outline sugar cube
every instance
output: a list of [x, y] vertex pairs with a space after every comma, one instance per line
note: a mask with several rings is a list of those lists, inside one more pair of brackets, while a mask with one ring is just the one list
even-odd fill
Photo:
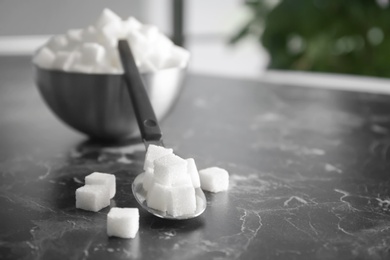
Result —
[[94, 66], [94, 65], [102, 63], [104, 59], [105, 55], [105, 50], [100, 44], [96, 43], [84, 43], [79, 49], [80, 54], [81, 54], [80, 60], [81, 64]]
[[52, 65], [55, 59], [56, 58], [54, 53], [48, 48], [47, 47], [43, 47], [43, 48], [39, 50], [36, 56], [34, 57], [33, 62], [37, 65], [42, 68], [51, 69], [52, 67]]
[[100, 15], [98, 19], [95, 23], [95, 25], [97, 28], [101, 28], [106, 25], [111, 23], [120, 22], [122, 19], [115, 13], [111, 10], [107, 8], [105, 8]]
[[156, 72], [158, 69], [155, 64], [151, 61], [147, 60], [144, 60], [140, 63], [139, 68], [139, 72], [142, 73], [152, 72]]
[[127, 39], [131, 48], [132, 52], [137, 63], [142, 63], [149, 52], [151, 48], [151, 44], [148, 41], [146, 37], [139, 32], [137, 31], [130, 31], [128, 34]]
[[103, 26], [101, 30], [103, 35], [106, 39], [110, 39], [112, 41], [112, 45], [117, 43], [115, 42], [117, 42], [119, 38], [121, 38], [125, 37], [125, 33], [121, 22], [112, 22], [114, 23], [110, 23]]
[[130, 16], [125, 20], [122, 22], [122, 26], [124, 27], [125, 32], [135, 31], [140, 29], [142, 25], [136, 18]]
[[149, 169], [144, 173], [143, 185], [143, 189], [148, 192], [153, 184], [154, 180], [154, 174], [153, 170]]
[[156, 39], [157, 35], [159, 35], [159, 31], [157, 27], [152, 25], [143, 25], [139, 30], [139, 32], [145, 36], [148, 40], [152, 42], [153, 41]]
[[123, 238], [134, 238], [139, 230], [139, 212], [138, 208], [122, 208], [112, 207], [107, 216], [107, 236], [113, 236]]
[[92, 73], [94, 69], [94, 67], [90, 65], [86, 65], [77, 63], [73, 63], [69, 68], [69, 71], [81, 73]]
[[68, 39], [68, 41], [79, 42], [83, 41], [82, 40], [82, 31], [83, 33], [82, 29], [71, 29], [67, 31], [66, 35]]
[[167, 206], [168, 196], [170, 193], [170, 188], [171, 187], [162, 185], [156, 182], [155, 182], [150, 189], [147, 194], [146, 200], [147, 202], [148, 207], [165, 212], [167, 210]]
[[187, 162], [187, 170], [189, 175], [190, 175], [193, 187], [195, 188], [199, 188], [200, 186], [200, 181], [199, 174], [197, 168], [197, 167], [193, 158], [190, 158], [186, 160]]
[[161, 184], [169, 186], [173, 186], [185, 181], [186, 178], [191, 179], [187, 172], [187, 161], [177, 156], [172, 153], [159, 158], [154, 161], [154, 177], [155, 181]]
[[211, 167], [199, 171], [199, 174], [201, 186], [202, 189], [207, 191], [214, 192], [214, 193], [227, 190], [229, 185], [229, 175], [227, 171], [221, 168], [217, 167]]
[[65, 35], [58, 35], [51, 37], [48, 42], [46, 46], [52, 50], [54, 52], [61, 50], [65, 50], [66, 49], [68, 45], [68, 41]]
[[105, 185], [109, 190], [110, 199], [114, 197], [116, 192], [116, 179], [115, 175], [111, 174], [104, 173], [98, 172], [94, 172], [85, 177], [85, 184], [88, 185], [92, 184]]
[[168, 198], [167, 209], [167, 213], [175, 217], [194, 213], [196, 210], [196, 196], [194, 186], [190, 185], [171, 187]]
[[177, 46], [173, 46], [171, 49], [171, 52], [169, 57], [162, 66], [164, 68], [168, 68], [177, 67], [181, 68], [186, 66], [188, 63], [190, 57], [190, 53], [188, 51], [181, 47]]
[[67, 71], [69, 69], [73, 63], [75, 55], [74, 53], [66, 51], [60, 51], [56, 53], [56, 57], [52, 65], [53, 70], [54, 69], [63, 70]]
[[96, 28], [92, 26], [88, 26], [88, 27], [82, 30], [81, 34], [82, 42], [85, 43], [94, 43], [98, 42], [100, 38], [100, 34], [99, 33], [96, 29]]
[[97, 212], [103, 208], [109, 206], [110, 202], [109, 189], [104, 185], [86, 185], [81, 187], [76, 190], [76, 208], [84, 209], [85, 210]]
[[149, 169], [153, 170], [154, 169], [154, 165], [153, 162], [157, 159], [163, 156], [174, 153], [173, 152], [173, 149], [167, 148], [160, 146], [153, 145], [149, 145], [145, 156], [145, 161], [143, 169], [146, 171]]

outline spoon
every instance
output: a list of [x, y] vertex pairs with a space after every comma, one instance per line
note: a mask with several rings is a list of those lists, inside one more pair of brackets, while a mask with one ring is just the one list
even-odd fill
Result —
[[[147, 93], [134, 60], [132, 52], [127, 40], [118, 40], [118, 49], [121, 61], [124, 71], [124, 79], [133, 105], [133, 109], [136, 117], [142, 138], [146, 148], [151, 144], [160, 146], [164, 146], [162, 137], [162, 133]], [[140, 173], [135, 179], [132, 185], [132, 191], [137, 201], [145, 210], [158, 217], [166, 219], [190, 219], [198, 216], [203, 213], [207, 205], [205, 196], [203, 192], [200, 188], [195, 188], [196, 198], [196, 211], [191, 214], [182, 215], [178, 216], [174, 216], [165, 212], [148, 207], [146, 201], [146, 192], [143, 188], [143, 183], [144, 173]]]

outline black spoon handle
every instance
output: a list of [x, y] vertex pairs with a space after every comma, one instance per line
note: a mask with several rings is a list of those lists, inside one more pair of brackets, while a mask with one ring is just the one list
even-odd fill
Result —
[[154, 142], [162, 144], [162, 133], [160, 128], [152, 106], [137, 67], [130, 47], [127, 40], [119, 40], [118, 44], [118, 48], [121, 60], [122, 65], [124, 70], [124, 77], [128, 90], [138, 124], [141, 134], [141, 136], [145, 143], [152, 143]]

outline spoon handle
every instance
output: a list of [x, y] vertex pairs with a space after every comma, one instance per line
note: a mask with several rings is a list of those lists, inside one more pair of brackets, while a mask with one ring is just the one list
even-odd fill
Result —
[[119, 40], [118, 44], [118, 48], [122, 65], [124, 70], [124, 77], [135, 114], [141, 134], [141, 136], [146, 145], [149, 143], [154, 143], [162, 145], [162, 133], [160, 128], [152, 106], [137, 67], [130, 47], [127, 40]]

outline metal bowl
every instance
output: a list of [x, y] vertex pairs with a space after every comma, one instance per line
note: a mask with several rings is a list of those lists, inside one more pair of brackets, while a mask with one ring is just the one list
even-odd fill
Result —
[[[124, 139], [135, 136], [139, 134], [137, 122], [134, 114], [130, 98], [122, 75], [108, 74], [91, 74], [68, 72], [44, 69], [34, 65], [35, 81], [44, 100], [54, 113], [64, 122], [75, 129], [95, 139], [111, 140], [115, 141]], [[166, 115], [175, 102], [182, 86], [186, 70], [185, 68], [173, 68], [163, 70], [153, 73], [142, 73], [141, 76], [143, 80], [156, 115], [157, 119], [160, 120]]]

